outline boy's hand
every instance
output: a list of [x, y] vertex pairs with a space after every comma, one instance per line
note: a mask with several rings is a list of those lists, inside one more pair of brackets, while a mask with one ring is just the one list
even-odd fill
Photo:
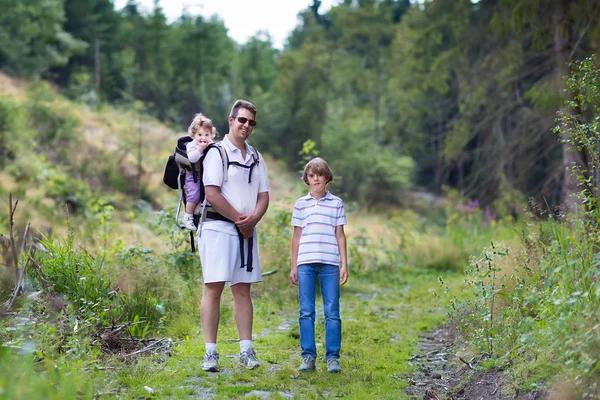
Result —
[[347, 266], [342, 266], [340, 270], [340, 284], [343, 285], [348, 281], [348, 270]]
[[293, 267], [292, 268], [290, 274], [290, 279], [291, 283], [297, 286], [298, 284], [298, 276], [297, 267], [295, 266]]

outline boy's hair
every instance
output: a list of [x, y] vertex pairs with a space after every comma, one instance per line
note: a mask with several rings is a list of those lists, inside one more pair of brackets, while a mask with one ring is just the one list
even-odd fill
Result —
[[304, 183], [308, 185], [309, 184], [308, 180], [308, 176], [310, 172], [324, 176], [327, 180], [326, 184], [333, 180], [333, 173], [331, 169], [328, 165], [326, 161], [318, 157], [315, 157], [308, 162], [304, 167], [303, 178]]
[[201, 127], [206, 126], [211, 129], [213, 138], [218, 134], [216, 129], [213, 124], [212, 120], [208, 118], [202, 113], [197, 113], [194, 117], [188, 129], [188, 133], [190, 137], [194, 137], [194, 136]]
[[256, 118], [257, 109], [255, 105], [250, 102], [246, 100], [240, 99], [238, 99], [234, 104], [231, 109], [230, 116], [235, 118], [237, 115], [239, 110], [242, 108], [246, 109], [252, 113], [253, 113], [254, 117]]

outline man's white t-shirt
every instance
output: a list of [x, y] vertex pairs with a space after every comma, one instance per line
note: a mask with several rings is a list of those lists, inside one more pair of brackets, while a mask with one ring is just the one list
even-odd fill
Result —
[[[228, 180], [223, 182], [223, 169], [220, 151], [212, 150], [207, 153], [204, 161], [203, 182], [205, 186], [219, 186], [222, 194], [232, 207], [242, 214], [253, 214], [256, 208], [258, 193], [269, 192], [270, 190], [264, 161], [261, 154], [257, 152], [259, 162], [252, 169], [251, 182], [248, 184], [250, 169], [232, 165], [228, 166]], [[229, 139], [227, 134], [221, 142], [231, 162], [237, 162], [241, 164], [250, 166], [254, 160], [253, 154], [255, 150], [246, 144], [246, 159], [242, 158], [241, 152]], [[223, 221], [204, 222], [213, 229], [237, 235], [237, 232], [233, 224]]]

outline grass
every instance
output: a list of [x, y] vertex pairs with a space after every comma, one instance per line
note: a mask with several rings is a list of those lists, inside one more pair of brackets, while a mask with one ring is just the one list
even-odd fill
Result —
[[[408, 398], [403, 391], [407, 384], [407, 375], [412, 371], [407, 359], [415, 352], [418, 335], [440, 324], [445, 318], [445, 306], [448, 300], [443, 293], [435, 297], [439, 287], [437, 273], [418, 269], [399, 269], [393, 274], [351, 275], [351, 280], [342, 290], [343, 339], [341, 357], [343, 372], [339, 374], [328, 374], [325, 369], [322, 306], [318, 308], [316, 328], [317, 347], [319, 354], [316, 372], [300, 373], [296, 370], [301, 361], [297, 320], [297, 303], [294, 287], [287, 282], [287, 275], [283, 273], [267, 277], [261, 285], [268, 286], [263, 295], [255, 297], [255, 347], [262, 362], [261, 368], [251, 371], [243, 370], [237, 366], [238, 343], [236, 330], [231, 311], [232, 296], [227, 291], [223, 299], [224, 307], [219, 335], [219, 344], [221, 372], [217, 374], [207, 373], [200, 369], [204, 348], [200, 332], [178, 342], [176, 353], [159, 364], [148, 357], [140, 359], [133, 365], [117, 365], [117, 378], [123, 389], [118, 396], [126, 398], [148, 395], [145, 385], [152, 388], [158, 397], [175, 398], [186, 396], [209, 397], [219, 399], [241, 398], [254, 392], [268, 392], [272, 398], [301, 398], [312, 399], [338, 397], [353, 399], [397, 399]], [[460, 273], [446, 272], [443, 277], [447, 284], [459, 285]]]

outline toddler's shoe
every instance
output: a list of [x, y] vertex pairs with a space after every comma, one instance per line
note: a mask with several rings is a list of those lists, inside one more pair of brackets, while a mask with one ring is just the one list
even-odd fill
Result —
[[184, 215], [182, 222], [182, 226], [189, 230], [196, 231], [197, 229], [194, 223], [194, 220], [193, 215], [186, 215], [185, 217]]
[[312, 355], [308, 355], [304, 357], [303, 356], [303, 361], [299, 368], [297, 369], [300, 371], [306, 371], [315, 370], [315, 359]]
[[341, 368], [340, 364], [339, 359], [336, 358], [332, 358], [327, 360], [327, 371], [330, 373], [339, 373], [341, 372]]

